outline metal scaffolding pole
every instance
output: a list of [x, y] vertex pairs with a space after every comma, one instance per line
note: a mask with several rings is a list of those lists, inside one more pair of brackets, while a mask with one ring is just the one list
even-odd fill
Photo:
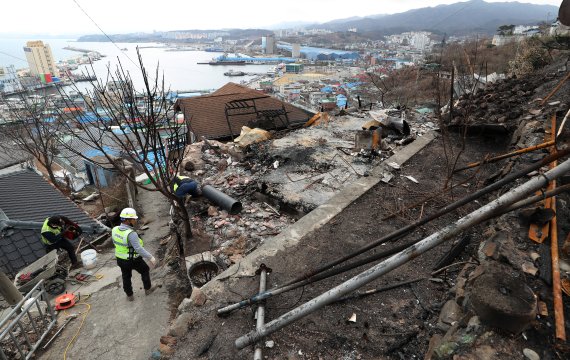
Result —
[[508, 184], [521, 177], [548, 164], [557, 159], [570, 154], [570, 149], [559, 150], [556, 154], [550, 155], [537, 162], [530, 165], [519, 171], [509, 175], [502, 179], [496, 182], [438, 210], [436, 213], [429, 215], [413, 223], [400, 228], [384, 236], [365, 245], [349, 254], [344, 255], [328, 263], [321, 265], [317, 268], [277, 287], [230, 305], [221, 308], [217, 310], [218, 315], [222, 315], [246, 306], [253, 304], [289, 290], [297, 288], [296, 283], [307, 283], [307, 281], [318, 279], [318, 274], [330, 269], [339, 264], [355, 257], [382, 244], [402, 238], [417, 228], [454, 210]]
[[[260, 303], [257, 310], [256, 317], [256, 330], [259, 331], [264, 328], [265, 322], [265, 308], [264, 303]], [[260, 280], [259, 293], [263, 293], [266, 289], [266, 282], [267, 270], [264, 264], [260, 267]], [[262, 343], [257, 343], [255, 347], [254, 360], [263, 360], [262, 349]]]
[[239, 338], [235, 342], [236, 348], [241, 349], [258, 341], [268, 335], [321, 308], [333, 302], [339, 298], [365, 285], [409, 261], [467, 229], [486, 220], [489, 213], [493, 213], [518, 201], [523, 199], [564, 174], [570, 170], [570, 160], [567, 160], [558, 166], [542, 175], [537, 176], [518, 187], [509, 191], [497, 199], [462, 218], [456, 222], [433, 234], [416, 244], [359, 274], [345, 282], [266, 324], [263, 329], [253, 331]]

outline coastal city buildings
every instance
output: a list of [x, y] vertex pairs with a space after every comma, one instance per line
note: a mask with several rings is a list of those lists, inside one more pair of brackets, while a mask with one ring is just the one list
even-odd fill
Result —
[[14, 92], [22, 90], [22, 86], [16, 72], [14, 65], [10, 65], [6, 67], [0, 67], [0, 92]]
[[295, 58], [300, 58], [301, 54], [301, 49], [300, 44], [296, 43], [294, 44], [292, 44], [292, 57]]
[[28, 63], [30, 72], [33, 75], [49, 74], [51, 76], [59, 77], [59, 72], [55, 64], [55, 63], [50, 46], [38, 40], [39, 41], [28, 41], [24, 49]]
[[274, 54], [276, 49], [275, 35], [269, 35], [267, 36], [263, 36], [262, 39], [262, 45], [263, 53], [266, 54]]

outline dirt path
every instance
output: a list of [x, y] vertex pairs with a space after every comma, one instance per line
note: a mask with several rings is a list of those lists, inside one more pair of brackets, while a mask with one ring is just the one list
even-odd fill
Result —
[[[84, 305], [77, 305], [66, 312], [60, 313], [58, 321], [62, 323], [69, 314], [80, 313], [79, 317], [71, 322], [51, 346], [47, 352], [40, 356], [41, 359], [61, 359], [73, 337], [77, 334], [77, 338], [67, 351], [67, 359], [97, 360], [110, 359], [147, 359], [158, 346], [160, 335], [165, 335], [170, 315], [166, 286], [162, 286], [167, 272], [163, 266], [151, 271], [151, 278], [154, 284], [161, 286], [151, 295], [145, 297], [140, 278], [137, 272], [133, 273], [134, 302], [128, 302], [122, 289], [119, 271], [114, 259], [114, 250], [110, 249], [99, 256], [98, 263], [101, 267], [96, 270], [109, 284], [100, 289], [95, 289], [87, 299], [88, 287], [78, 288], [76, 294], [81, 293]], [[156, 254], [161, 239], [168, 234], [169, 206], [158, 192], [140, 191], [138, 195], [138, 209], [144, 214], [144, 218], [148, 223], [149, 229], [141, 233], [145, 246], [151, 253]], [[82, 320], [85, 313], [87, 314], [82, 324]]]

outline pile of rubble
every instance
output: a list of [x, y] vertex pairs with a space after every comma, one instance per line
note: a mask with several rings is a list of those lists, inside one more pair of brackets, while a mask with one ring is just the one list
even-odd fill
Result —
[[[532, 223], [548, 224], [553, 217], [558, 217], [558, 234], [570, 234], [570, 224], [567, 220], [569, 198], [566, 193], [558, 197], [557, 213], [539, 203], [504, 215], [492, 221], [483, 233], [485, 240], [479, 244], [477, 253], [471, 255], [457, 277], [439, 317], [438, 328], [444, 333], [432, 335], [425, 359], [449, 359], [520, 358], [537, 360], [543, 358], [565, 358], [568, 349], [555, 341], [553, 332], [559, 337], [559, 330], [555, 331], [553, 297], [553, 280], [550, 242], [533, 241], [529, 228]], [[498, 124], [505, 127], [505, 138], [514, 148], [519, 149], [541, 144], [551, 137], [551, 118], [556, 114], [560, 121], [568, 111], [570, 100], [570, 84], [560, 81], [561, 73], [548, 72], [545, 76], [538, 74], [522, 79], [508, 79], [490, 87], [484, 92], [461, 99], [458, 114], [466, 110], [469, 105], [473, 116], [469, 118], [469, 124], [481, 125]], [[570, 292], [570, 253], [566, 254], [562, 248], [559, 260], [562, 289], [568, 296]], [[544, 158], [546, 150], [521, 155], [508, 161], [504, 168], [512, 169]], [[563, 128], [557, 139], [558, 150], [564, 149], [570, 141], [570, 129]], [[453, 122], [464, 124], [465, 118], [456, 115]], [[570, 178], [566, 176], [560, 179], [558, 186], [567, 184]], [[543, 101], [548, 92], [552, 97]], [[516, 334], [521, 336], [505, 336], [505, 334]], [[536, 171], [528, 175], [532, 176], [540, 173]], [[565, 304], [565, 314], [569, 307]]]
[[[449, 125], [452, 127], [467, 126], [472, 129], [489, 130], [505, 134], [514, 132], [521, 122], [529, 122], [541, 116], [542, 112], [538, 103], [542, 100], [537, 94], [544, 94], [543, 83], [559, 78], [557, 71], [549, 71], [539, 76], [533, 76], [521, 78], [511, 77], [489, 84], [482, 90], [475, 93], [468, 93], [461, 95], [454, 105], [452, 119]], [[449, 117], [449, 110], [446, 106], [448, 112], [444, 114], [444, 119]], [[552, 105], [560, 104], [553, 101]]]
[[[346, 185], [361, 177], [365, 177], [398, 147], [405, 145], [435, 126], [430, 122], [419, 124], [417, 129], [410, 130], [409, 122], [415, 125], [413, 117], [402, 111], [398, 110], [384, 110], [373, 112], [359, 112], [344, 116], [339, 116], [311, 127], [270, 133], [260, 129], [244, 129], [241, 136], [232, 143], [224, 143], [213, 140], [203, 140], [187, 146], [182, 164], [182, 175], [191, 177], [203, 185], [210, 185], [242, 203], [244, 209], [236, 216], [217, 208], [203, 198], [192, 199], [189, 204], [194, 230], [210, 239], [210, 250], [217, 249], [226, 264], [234, 263], [257, 247], [267, 238], [278, 234], [287, 226], [325, 202]], [[378, 128], [383, 128], [378, 144], [358, 145], [358, 133], [371, 133]], [[390, 119], [400, 124], [396, 126], [391, 126]], [[402, 130], [403, 123], [408, 131]]]

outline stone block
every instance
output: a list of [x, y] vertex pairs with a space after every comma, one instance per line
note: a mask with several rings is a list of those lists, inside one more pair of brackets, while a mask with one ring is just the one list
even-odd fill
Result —
[[178, 312], [181, 313], [189, 312], [192, 306], [192, 302], [190, 298], [184, 298], [178, 307]]
[[172, 349], [169, 345], [163, 344], [161, 343], [159, 347], [159, 351], [160, 351], [162, 355], [171, 355], [174, 353], [174, 349]]
[[205, 294], [198, 288], [194, 288], [193, 287], [192, 292], [190, 299], [193, 305], [198, 306], [202, 306], [206, 302], [207, 298]]
[[525, 282], [523, 275], [505, 266], [496, 266], [486, 270], [484, 274], [475, 279], [470, 290], [469, 298], [472, 307], [483, 323], [493, 327], [499, 328], [517, 334], [527, 328], [534, 319], [537, 311], [537, 300], [533, 292]]
[[436, 325], [438, 329], [444, 331], [448, 331], [451, 327], [453, 325], [460, 319], [461, 313], [461, 309], [454, 300], [448, 300], [442, 308]]
[[170, 346], [176, 345], [177, 341], [177, 340], [175, 337], [166, 335], [165, 336], [161, 336], [160, 341], [161, 344], [164, 344]]
[[181, 337], [187, 334], [189, 327], [193, 325], [196, 321], [194, 317], [190, 313], [186, 312], [188, 313], [183, 313], [174, 320], [173, 325], [172, 323], [167, 334], [174, 337]]

